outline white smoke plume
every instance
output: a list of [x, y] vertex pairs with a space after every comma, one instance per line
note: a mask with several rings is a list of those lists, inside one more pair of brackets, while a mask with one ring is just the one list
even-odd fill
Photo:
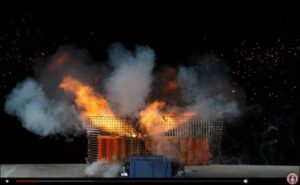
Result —
[[35, 79], [29, 78], [18, 84], [6, 98], [5, 107], [5, 111], [9, 114], [17, 117], [20, 121], [23, 127], [35, 134], [44, 137], [55, 135], [64, 135], [68, 140], [83, 133], [85, 126], [79, 115], [80, 113], [73, 102], [73, 98], [62, 91], [59, 87], [64, 75], [71, 75], [90, 83], [97, 77], [97, 71], [88, 56], [87, 52], [85, 50], [81, 50], [68, 46], [58, 48], [58, 51], [52, 56], [39, 61], [35, 69]]
[[[8, 95], [5, 104], [5, 111], [9, 114], [17, 117], [21, 122], [23, 127], [36, 134], [44, 137], [52, 135], [59, 134], [66, 136], [75, 136], [81, 133], [84, 129], [84, 125], [80, 118], [80, 111], [74, 104], [74, 97], [67, 94], [58, 87], [65, 75], [71, 75], [93, 86], [96, 90], [100, 89], [105, 92], [111, 106], [116, 114], [120, 116], [138, 116], [139, 111], [143, 109], [150, 96], [155, 90], [156, 86], [151, 87], [153, 78], [152, 73], [155, 63], [155, 53], [150, 47], [137, 46], [134, 51], [129, 51], [120, 44], [115, 44], [108, 50], [109, 64], [113, 67], [113, 71], [108, 75], [106, 70], [107, 68], [91, 62], [86, 51], [75, 49], [71, 47], [61, 47], [53, 56], [48, 59], [46, 64], [37, 67], [37, 72], [35, 80], [28, 78], [14, 88], [10, 95]], [[186, 111], [195, 111], [204, 119], [214, 119], [223, 116], [227, 118], [237, 117], [240, 113], [238, 103], [231, 95], [231, 86], [226, 74], [226, 67], [219, 62], [213, 56], [209, 56], [200, 60], [198, 67], [179, 66], [178, 75], [181, 97], [175, 98], [175, 101], [184, 100], [175, 106], [180, 109]], [[104, 87], [101, 88], [104, 82]]]
[[109, 57], [110, 62], [114, 68], [112, 75], [107, 79], [106, 84], [107, 95], [110, 102], [113, 108], [119, 115], [124, 116], [128, 116], [136, 115], [138, 110], [142, 108], [145, 105], [146, 99], [151, 90], [152, 74], [152, 70], [154, 66], [155, 54], [151, 48], [147, 47], [137, 46], [134, 52], [131, 52], [125, 49], [122, 45], [118, 44], [114, 44], [108, 51]]
[[111, 164], [108, 162], [104, 160], [102, 160], [94, 162], [86, 167], [84, 172], [87, 177], [117, 177], [121, 169], [121, 165], [117, 163]]
[[232, 88], [228, 77], [226, 74], [226, 66], [218, 59], [215, 56], [209, 55], [199, 60], [199, 66], [193, 67], [189, 67], [181, 66], [179, 69], [179, 80], [182, 96], [184, 101], [187, 105], [187, 109], [194, 111], [204, 120], [212, 120], [220, 118], [222, 116], [229, 119], [239, 116], [241, 112], [238, 106], [238, 102], [233, 98], [231, 92]]
[[21, 122], [23, 127], [35, 134], [45, 137], [50, 135], [61, 134], [66, 136], [71, 135], [73, 136], [79, 134], [82, 129], [82, 126], [78, 120], [76, 120], [76, 112], [74, 107], [63, 102], [58, 102], [47, 98], [41, 86], [37, 84], [37, 82], [31, 78], [27, 78], [21, 83], [16, 86], [11, 93], [7, 98], [5, 105], [5, 110], [8, 114], [16, 116]]
[[180, 155], [178, 152], [178, 146], [175, 140], [170, 138], [166, 137], [165, 138], [153, 135], [151, 137], [151, 141], [147, 143], [147, 150], [151, 151], [152, 152], [156, 155], [163, 156], [170, 160], [175, 161], [180, 161]]

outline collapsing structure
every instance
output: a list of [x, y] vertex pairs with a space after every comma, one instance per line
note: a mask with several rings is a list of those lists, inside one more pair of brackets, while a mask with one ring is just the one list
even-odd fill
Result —
[[[218, 163], [221, 155], [221, 138], [223, 126], [223, 120], [219, 119], [215, 121], [202, 121], [197, 117], [193, 117], [186, 120], [182, 123], [179, 119], [177, 126], [172, 128], [164, 129], [164, 132], [158, 132], [154, 134], [149, 134], [142, 131], [141, 130], [135, 120], [129, 119], [117, 119], [114, 121], [120, 121], [130, 123], [135, 126], [136, 131], [133, 135], [121, 135], [104, 132], [100, 129], [96, 127], [98, 121], [104, 121], [103, 116], [92, 116], [87, 118], [87, 127], [88, 149], [87, 158], [88, 162], [92, 162], [103, 159], [112, 162], [122, 162], [129, 161], [130, 157], [139, 156], [144, 156], [163, 155], [155, 150], [152, 146], [155, 146], [154, 140], [164, 143], [173, 148], [172, 152], [175, 153], [176, 159], [181, 165], [200, 165], [205, 164]], [[127, 129], [125, 125], [121, 127], [114, 127], [116, 134], [118, 129], [123, 132]], [[114, 124], [110, 122], [106, 124]]]

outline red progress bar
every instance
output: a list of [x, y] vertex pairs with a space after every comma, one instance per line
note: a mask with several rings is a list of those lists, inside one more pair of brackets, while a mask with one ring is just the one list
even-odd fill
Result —
[[19, 179], [15, 181], [17, 182], [15, 183], [37, 183], [40, 181], [33, 179]]

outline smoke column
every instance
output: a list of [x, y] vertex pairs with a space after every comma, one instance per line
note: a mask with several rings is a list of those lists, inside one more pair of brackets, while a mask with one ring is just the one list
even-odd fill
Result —
[[148, 47], [137, 46], [134, 52], [131, 52], [125, 49], [122, 45], [118, 44], [114, 44], [108, 51], [110, 64], [114, 67], [114, 70], [110, 77], [106, 81], [106, 87], [108, 98], [113, 108], [119, 115], [124, 116], [130, 116], [137, 115], [139, 109], [141, 109], [145, 105], [146, 99], [151, 90], [152, 74], [152, 70], [154, 66], [155, 54], [153, 50]]

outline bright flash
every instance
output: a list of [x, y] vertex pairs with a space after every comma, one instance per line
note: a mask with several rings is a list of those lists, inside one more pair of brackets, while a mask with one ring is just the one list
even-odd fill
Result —
[[171, 117], [167, 116], [163, 117], [164, 122], [168, 123], [172, 123], [174, 121]]

